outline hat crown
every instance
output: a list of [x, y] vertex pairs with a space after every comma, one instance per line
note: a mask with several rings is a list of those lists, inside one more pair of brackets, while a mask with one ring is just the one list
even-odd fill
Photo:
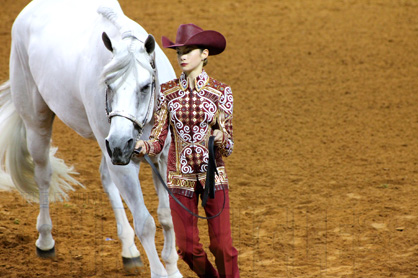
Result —
[[223, 52], [226, 46], [226, 41], [223, 35], [217, 31], [209, 30], [204, 30], [194, 24], [190, 23], [191, 24], [184, 24], [180, 25], [177, 31], [176, 39], [174, 44], [171, 40], [164, 36], [162, 36], [162, 44], [164, 48], [170, 48], [174, 49], [178, 47], [187, 46], [198, 46], [207, 48], [209, 51], [209, 55], [215, 55], [219, 54]]
[[193, 24], [183, 24], [179, 26], [176, 37], [176, 44], [185, 44], [190, 38], [199, 33], [203, 32], [203, 29]]

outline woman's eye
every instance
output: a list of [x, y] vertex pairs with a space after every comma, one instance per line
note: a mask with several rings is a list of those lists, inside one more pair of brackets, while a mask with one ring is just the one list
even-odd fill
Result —
[[180, 55], [178, 56], [189, 54], [192, 50], [193, 52], [193, 48], [189, 49], [184, 49], [180, 51], [181, 50], [177, 50], [177, 55]]

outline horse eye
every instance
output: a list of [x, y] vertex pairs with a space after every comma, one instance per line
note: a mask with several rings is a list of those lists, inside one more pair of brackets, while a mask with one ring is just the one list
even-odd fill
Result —
[[145, 92], [149, 90], [150, 86], [150, 84], [148, 84], [144, 86], [141, 88], [142, 93], [143, 92]]

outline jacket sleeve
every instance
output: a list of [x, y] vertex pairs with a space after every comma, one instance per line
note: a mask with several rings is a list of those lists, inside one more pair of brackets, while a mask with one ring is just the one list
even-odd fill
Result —
[[164, 146], [168, 133], [169, 125], [169, 121], [167, 103], [166, 99], [164, 94], [160, 92], [157, 106], [157, 110], [154, 115], [154, 124], [150, 136], [149, 140], [145, 142], [146, 150], [147, 153], [152, 156], [158, 155], [162, 150]]
[[233, 137], [233, 127], [232, 123], [233, 113], [233, 97], [231, 88], [227, 86], [224, 90], [219, 100], [218, 109], [219, 107], [218, 121], [219, 127], [223, 134], [223, 139], [222, 144], [218, 146], [220, 151], [223, 156], [228, 156], [232, 153], [234, 144]]

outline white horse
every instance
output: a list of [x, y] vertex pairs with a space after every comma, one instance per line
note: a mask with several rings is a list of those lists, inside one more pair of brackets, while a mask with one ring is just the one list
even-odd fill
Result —
[[[53, 119], [55, 115], [83, 137], [97, 140], [102, 152], [102, 159], [100, 168], [102, 184], [109, 197], [116, 218], [118, 235], [122, 245], [122, 256], [127, 269], [138, 267], [141, 263], [139, 252], [133, 241], [136, 233], [150, 261], [151, 277], [182, 277], [177, 266], [178, 257], [175, 247], [175, 240], [168, 195], [154, 175], [154, 183], [159, 198], [158, 217], [163, 229], [165, 241], [161, 256], [165, 264], [160, 261], [155, 244], [156, 225], [153, 218], [145, 206], [138, 177], [140, 159], [131, 157], [136, 140], [142, 133], [142, 138], [148, 138], [152, 125], [153, 110], [160, 84], [174, 78], [175, 74], [170, 63], [151, 35], [135, 22], [126, 17], [117, 0], [34, 0], [20, 13], [13, 25], [10, 64], [10, 80], [0, 87], [0, 183], [12, 182], [25, 197], [39, 202], [40, 210], [37, 222], [39, 237], [36, 242], [37, 252], [41, 257], [55, 256], [55, 243], [51, 234], [52, 224], [49, 212], [49, 201], [67, 199], [67, 190], [73, 190], [71, 183], [78, 183], [70, 176], [72, 169], [54, 156], [55, 150], [50, 148]], [[166, 177], [166, 164], [169, 141], [161, 156], [153, 159], [162, 176]], [[135, 232], [127, 219], [120, 195], [123, 198], [133, 215]]]

